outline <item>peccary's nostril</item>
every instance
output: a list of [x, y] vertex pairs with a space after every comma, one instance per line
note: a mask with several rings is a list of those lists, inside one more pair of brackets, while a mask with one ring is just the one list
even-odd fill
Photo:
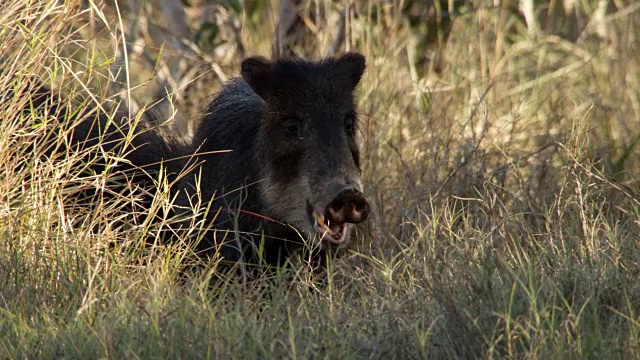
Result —
[[363, 221], [367, 218], [369, 211], [369, 205], [362, 192], [351, 188], [342, 191], [332, 200], [327, 208], [327, 216], [330, 223], [358, 223]]
[[354, 223], [358, 223], [363, 221], [367, 218], [369, 211], [369, 205], [367, 201], [362, 193], [360, 193], [360, 197], [354, 198], [353, 205], [351, 211], [350, 222]]
[[345, 223], [345, 208], [344, 203], [340, 200], [335, 200], [330, 203], [328, 210], [329, 215], [328, 220], [333, 223]]

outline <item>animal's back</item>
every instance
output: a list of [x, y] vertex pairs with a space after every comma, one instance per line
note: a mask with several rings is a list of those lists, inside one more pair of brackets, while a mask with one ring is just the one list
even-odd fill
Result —
[[207, 108], [195, 137], [195, 145], [210, 150], [220, 150], [230, 146], [242, 144], [242, 140], [255, 134], [265, 110], [264, 102], [243, 79], [239, 78], [233, 80], [224, 86]]

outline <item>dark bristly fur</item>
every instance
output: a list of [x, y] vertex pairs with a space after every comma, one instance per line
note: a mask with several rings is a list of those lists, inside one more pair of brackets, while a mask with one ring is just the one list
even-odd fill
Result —
[[[325, 250], [346, 245], [351, 225], [365, 219], [369, 208], [362, 192], [359, 163], [359, 149], [355, 139], [356, 113], [353, 93], [365, 68], [364, 56], [351, 53], [317, 62], [301, 60], [282, 60], [271, 62], [261, 58], [249, 58], [242, 63], [242, 77], [230, 81], [211, 102], [190, 145], [179, 146], [164, 137], [154, 128], [156, 121], [145, 114], [135, 130], [136, 134], [126, 149], [122, 140], [131, 128], [123, 113], [118, 113], [111, 119], [97, 108], [93, 113], [67, 116], [67, 107], [57, 105], [61, 102], [48, 88], [36, 87], [33, 96], [33, 108], [38, 109], [48, 104], [61, 118], [84, 119], [74, 128], [71, 144], [78, 151], [104, 142], [100, 151], [125, 154], [126, 161], [118, 163], [118, 172], [133, 175], [136, 184], [149, 190], [142, 207], [149, 206], [154, 192], [153, 186], [163, 162], [174, 175], [182, 170], [187, 162], [166, 160], [193, 156], [189, 163], [198, 164], [171, 189], [176, 198], [174, 213], [185, 218], [174, 230], [188, 238], [200, 238], [190, 233], [197, 220], [204, 220], [206, 231], [197, 248], [203, 256], [220, 255], [227, 261], [255, 263], [259, 260], [267, 264], [279, 264], [294, 252], [310, 248], [320, 261]], [[91, 171], [100, 172], [105, 170], [106, 162], [95, 162]], [[194, 217], [193, 205], [197, 203], [209, 210], [203, 215], [199, 210]], [[332, 231], [334, 238], [328, 238], [319, 230], [321, 226]]]
[[[249, 58], [242, 63], [242, 76], [226, 85], [209, 106], [194, 140], [194, 146], [204, 153], [227, 150], [231, 152], [204, 155], [199, 158], [205, 163], [196, 173], [201, 177], [201, 199], [214, 199], [207, 220], [216, 224], [201, 244], [201, 249], [220, 244], [213, 239], [225, 237], [220, 230], [241, 230], [227, 235], [221, 254], [226, 258], [235, 261], [242, 257], [247, 261], [256, 261], [256, 248], [262, 244], [264, 261], [271, 264], [280, 262], [291, 253], [300, 249], [305, 241], [322, 251], [331, 247], [314, 239], [310, 208], [323, 210], [342, 189], [352, 187], [361, 193], [359, 161], [359, 150], [354, 137], [354, 123], [345, 128], [345, 121], [355, 121], [355, 107], [353, 93], [365, 68], [364, 58], [358, 54], [347, 54], [339, 58], [332, 58], [317, 62], [301, 60], [280, 60], [273, 63], [261, 58]], [[195, 195], [193, 191], [187, 191], [191, 198]]]

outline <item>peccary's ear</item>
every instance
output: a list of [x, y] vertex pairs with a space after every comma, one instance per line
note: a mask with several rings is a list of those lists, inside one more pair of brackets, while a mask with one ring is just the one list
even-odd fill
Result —
[[346, 53], [339, 58], [337, 63], [340, 69], [347, 72], [348, 77], [351, 83], [349, 84], [352, 86], [352, 90], [357, 86], [362, 76], [366, 66], [366, 62], [364, 56], [358, 53]]
[[241, 65], [241, 73], [243, 77], [256, 93], [263, 98], [267, 97], [270, 91], [272, 84], [273, 66], [269, 61], [261, 57], [251, 57], [243, 61]]

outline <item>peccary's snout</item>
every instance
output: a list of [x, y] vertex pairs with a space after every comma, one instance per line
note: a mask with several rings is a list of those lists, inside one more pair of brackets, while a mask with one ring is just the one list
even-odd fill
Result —
[[348, 188], [339, 192], [335, 197], [327, 206], [325, 213], [326, 218], [329, 222], [334, 224], [351, 223], [360, 223], [366, 219], [370, 211], [370, 206], [363, 193], [355, 188]]

